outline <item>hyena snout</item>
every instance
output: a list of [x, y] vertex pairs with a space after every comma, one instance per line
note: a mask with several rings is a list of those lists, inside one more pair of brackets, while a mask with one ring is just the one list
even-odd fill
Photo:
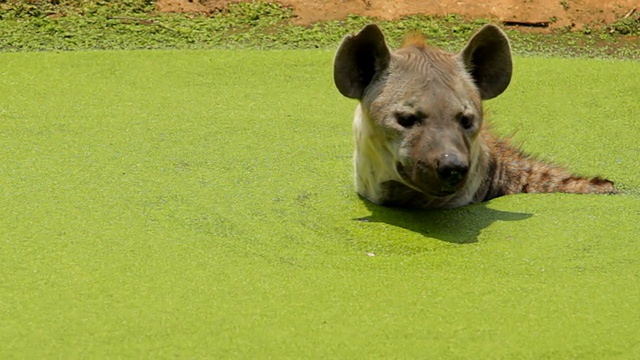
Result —
[[435, 162], [437, 175], [445, 187], [454, 187], [461, 183], [465, 179], [469, 169], [468, 161], [465, 160], [460, 156], [454, 153], [450, 153], [446, 152], [437, 157]]
[[402, 178], [411, 185], [428, 195], [437, 197], [448, 196], [457, 192], [463, 187], [467, 178], [469, 171], [469, 163], [467, 159], [464, 155], [453, 152], [445, 152], [435, 155], [405, 159], [404, 163], [398, 163], [397, 169]]

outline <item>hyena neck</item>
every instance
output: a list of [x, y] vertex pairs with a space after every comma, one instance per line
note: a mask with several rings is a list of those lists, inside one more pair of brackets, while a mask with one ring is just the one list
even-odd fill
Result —
[[483, 137], [488, 145], [490, 160], [485, 189], [481, 202], [505, 195], [521, 193], [549, 193], [553, 192], [610, 194], [616, 192], [612, 182], [598, 177], [593, 178], [577, 176], [558, 166], [540, 161], [531, 156], [526, 154], [516, 147], [510, 144], [509, 139], [496, 139], [488, 132], [484, 132]]

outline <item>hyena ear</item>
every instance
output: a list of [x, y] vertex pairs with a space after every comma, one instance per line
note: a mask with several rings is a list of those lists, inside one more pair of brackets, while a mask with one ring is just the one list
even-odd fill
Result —
[[459, 55], [467, 70], [474, 80], [480, 91], [481, 98], [484, 100], [493, 98], [499, 95], [506, 89], [510, 82], [512, 74], [512, 65], [511, 50], [509, 41], [506, 35], [501, 29], [494, 25], [486, 25], [474, 35]]
[[334, 81], [337, 88], [344, 96], [355, 99], [361, 99], [365, 89], [371, 82], [375, 74], [387, 68], [389, 64], [391, 55], [390, 51], [385, 42], [384, 36], [378, 26], [374, 24], [370, 24], [365, 27], [357, 35], [348, 35], [344, 38], [337, 51], [334, 62]]

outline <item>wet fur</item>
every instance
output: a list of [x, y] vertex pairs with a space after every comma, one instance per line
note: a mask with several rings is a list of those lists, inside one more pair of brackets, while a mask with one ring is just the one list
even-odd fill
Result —
[[[371, 82], [363, 91], [354, 119], [355, 148], [354, 157], [356, 191], [362, 196], [375, 203], [397, 206], [427, 208], [451, 208], [488, 200], [505, 195], [521, 193], [545, 193], [552, 192], [609, 194], [616, 192], [612, 182], [605, 179], [576, 176], [561, 167], [543, 162], [526, 154], [506, 139], [494, 136], [483, 119], [481, 95], [484, 90], [476, 88], [477, 79], [471, 78], [476, 75], [458, 59], [462, 57], [427, 46], [422, 36], [412, 33], [404, 42], [403, 48], [391, 54], [391, 61], [386, 69], [377, 71]], [[455, 139], [451, 134], [464, 139], [457, 147], [463, 153], [468, 152], [469, 170], [463, 185], [453, 194], [445, 196], [431, 196], [427, 194], [429, 186], [414, 180], [422, 177], [410, 175], [421, 170], [416, 167], [409, 168], [410, 176], [400, 173], [403, 164], [414, 158], [424, 162], [434, 143]], [[470, 132], [460, 131], [448, 122], [446, 109], [434, 109], [437, 119], [448, 132], [441, 134], [426, 131], [432, 129], [427, 124], [415, 129], [402, 129], [395, 125], [388, 114], [402, 107], [395, 100], [399, 96], [410, 104], [409, 108], [414, 110], [426, 105], [419, 101], [414, 107], [415, 99], [424, 99], [424, 89], [443, 99], [436, 105], [464, 109], [479, 118], [477, 128]], [[420, 74], [425, 74], [425, 83], [420, 82]], [[417, 92], [412, 87], [423, 90]], [[402, 76], [408, 76], [404, 82]]]

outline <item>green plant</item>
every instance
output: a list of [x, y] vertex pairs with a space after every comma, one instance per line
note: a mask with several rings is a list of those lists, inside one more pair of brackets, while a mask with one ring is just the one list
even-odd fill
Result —
[[[418, 15], [408, 16], [392, 21], [351, 15], [342, 21], [328, 21], [306, 26], [292, 25], [293, 13], [291, 8], [274, 3], [252, 2], [233, 3], [210, 16], [199, 14], [169, 14], [156, 12], [152, 1], [142, 0], [120, 1], [23, 1], [11, 0], [0, 5], [0, 51], [80, 50], [91, 49], [156, 49], [257, 48], [266, 49], [317, 48], [334, 49], [346, 34], [356, 32], [369, 22], [376, 22], [384, 28], [392, 46], [398, 46], [407, 32], [418, 31], [424, 33], [430, 43], [453, 51], [458, 49], [474, 31], [492, 19], [478, 19], [468, 22], [455, 14], [442, 17]], [[583, 39], [570, 34], [571, 26], [552, 35], [530, 34], [508, 30], [514, 48], [518, 53], [533, 55], [576, 56], [584, 55], [615, 58], [636, 56], [640, 49], [640, 42], [622, 41], [613, 46], [592, 42], [582, 34]], [[588, 33], [606, 37], [610, 43], [617, 38], [608, 34], [638, 34], [637, 24], [628, 19], [615, 24], [611, 29], [588, 28]]]
[[610, 32], [616, 33], [624, 35], [640, 35], [640, 17], [634, 16], [629, 16], [629, 17], [621, 19], [609, 26]]
[[[615, 196], [585, 196], [558, 194], [508, 196], [460, 209], [424, 212], [376, 206], [356, 197], [352, 184], [352, 115], [357, 102], [342, 98], [331, 81], [333, 50], [215, 50], [96, 51], [0, 53], [0, 196], [4, 204], [0, 208], [0, 358], [282, 358], [548, 358], [615, 357], [636, 344], [640, 271], [638, 142], [640, 106], [637, 97], [639, 62], [529, 57], [516, 57], [513, 82], [503, 95], [484, 104], [495, 131], [513, 135], [527, 150], [571, 167], [578, 173], [607, 175], [626, 192]], [[531, 46], [535, 42], [525, 39], [517, 43]]]

